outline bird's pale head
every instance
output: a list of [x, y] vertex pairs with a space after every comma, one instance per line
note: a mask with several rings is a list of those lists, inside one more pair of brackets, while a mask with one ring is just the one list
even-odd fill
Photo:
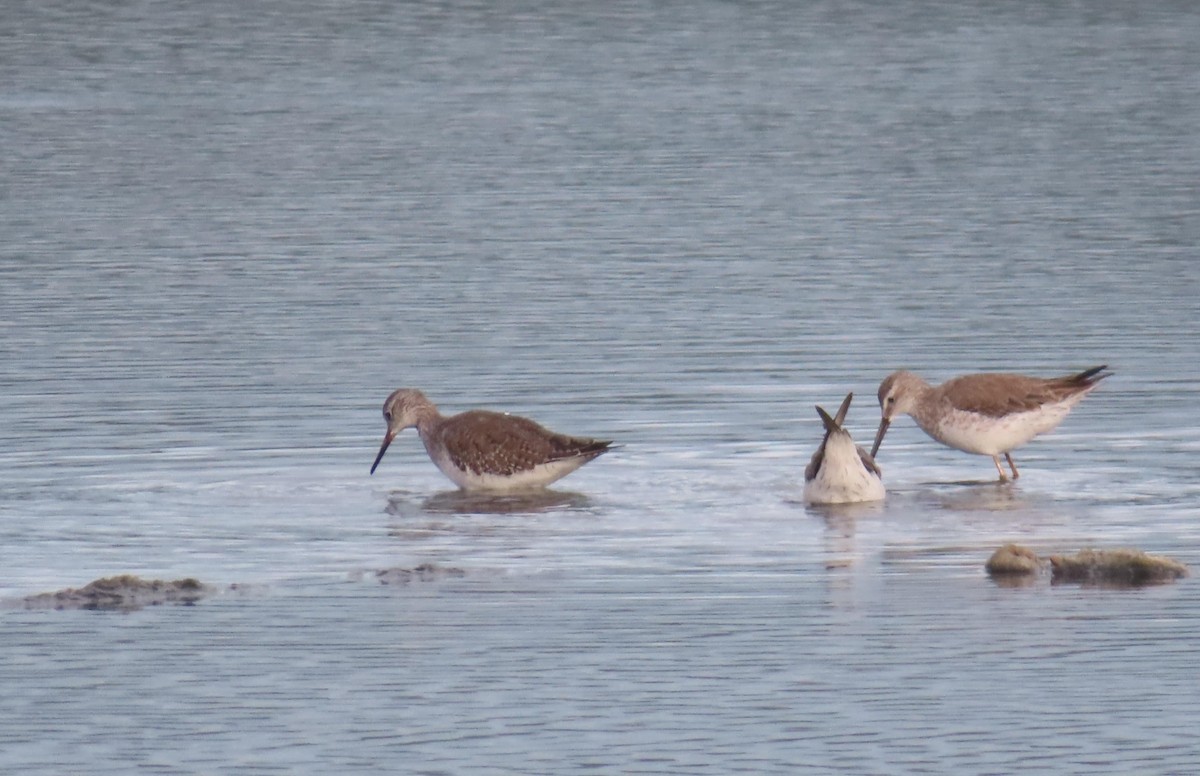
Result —
[[384, 403], [382, 412], [387, 426], [384, 438], [370, 471], [373, 474], [391, 442], [403, 430], [419, 425], [426, 418], [437, 418], [437, 409], [418, 389], [402, 388], [391, 393]]
[[928, 384], [914, 373], [906, 370], [900, 370], [888, 375], [881, 383], [877, 394], [883, 419], [890, 421], [899, 415], [911, 413], [923, 392], [928, 388]]
[[421, 391], [411, 388], [401, 388], [390, 394], [384, 402], [382, 412], [390, 434], [394, 435], [406, 429], [417, 426], [422, 418], [428, 414], [434, 407]]
[[898, 415], [910, 414], [930, 386], [921, 378], [908, 370], [901, 370], [888, 375], [880, 384], [878, 395], [881, 411], [881, 419], [870, 455], [872, 459], [877, 455], [882, 442], [893, 419]]

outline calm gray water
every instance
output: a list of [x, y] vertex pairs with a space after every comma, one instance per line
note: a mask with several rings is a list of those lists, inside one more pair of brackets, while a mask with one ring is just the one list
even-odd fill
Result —
[[[475, 773], [1187, 773], [1200, 769], [1200, 586], [1194, 581], [1136, 590], [996, 586], [982, 570], [992, 549], [1014, 539], [1046, 552], [1132, 545], [1200, 566], [1200, 391], [1200, 12], [1190, 3], [234, 3], [67, 3], [9, 3], [0, 29], [0, 597], [0, 773]], [[991, 368], [1051, 375], [1103, 363], [1117, 371], [1057, 431], [1021, 451], [1019, 484], [994, 486], [991, 462], [937, 446], [904, 420], [880, 453], [890, 497], [882, 507], [827, 513], [799, 505], [803, 468], [821, 435], [813, 407], [857, 392], [848, 427], [865, 443], [877, 425], [876, 384], [901, 365], [935, 379]], [[554, 429], [623, 443], [535, 503], [459, 498], [408, 431], [369, 478], [389, 390], [417, 385], [447, 412], [482, 406], [530, 415]], [[118, 613], [20, 609], [19, 599], [121, 572], [238, 587], [197, 604]], [[384, 578], [376, 572], [424, 564], [447, 573]]]

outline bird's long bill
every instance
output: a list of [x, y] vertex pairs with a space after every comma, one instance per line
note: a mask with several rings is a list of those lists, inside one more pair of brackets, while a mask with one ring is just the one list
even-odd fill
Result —
[[880, 423], [870, 454], [873, 459], [875, 457], [881, 445], [885, 435], [890, 425], [890, 420], [886, 418], [882, 418]]
[[394, 432], [388, 431], [383, 439], [383, 441], [378, 453], [370, 470], [370, 474], [373, 474], [385, 453], [395, 436]]

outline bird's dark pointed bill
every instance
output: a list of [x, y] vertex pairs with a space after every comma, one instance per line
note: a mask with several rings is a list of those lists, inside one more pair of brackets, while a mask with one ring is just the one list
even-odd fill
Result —
[[873, 460], [875, 457], [886, 433], [890, 424], [889, 420], [885, 418], [882, 419], [878, 429], [870, 455]]
[[384, 438], [382, 444], [370, 470], [370, 474], [373, 474], [380, 462], [390, 444], [393, 440], [395, 435], [389, 431]]

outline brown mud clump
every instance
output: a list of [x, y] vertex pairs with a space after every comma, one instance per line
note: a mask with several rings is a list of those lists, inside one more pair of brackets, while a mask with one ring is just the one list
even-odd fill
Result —
[[1076, 583], [1084, 585], [1114, 587], [1133, 587], [1170, 582], [1189, 575], [1188, 568], [1178, 561], [1132, 549], [1097, 550], [1085, 549], [1073, 555], [1052, 555], [1042, 558], [1028, 548], [1009, 543], [994, 552], [985, 565], [987, 572], [999, 583], [1006, 585], [1024, 585], [1033, 583], [1048, 567], [1052, 584]]
[[466, 572], [460, 568], [444, 567], [429, 563], [425, 563], [412, 568], [394, 568], [377, 571], [376, 576], [382, 585], [405, 585], [415, 582], [430, 582], [450, 578], [460, 578], [466, 576]]
[[985, 565], [987, 572], [993, 576], [1013, 576], [1036, 575], [1045, 563], [1032, 550], [1009, 542], [994, 552]]
[[1052, 573], [1052, 581], [1112, 586], [1137, 586], [1169, 582], [1187, 576], [1189, 572], [1185, 565], [1172, 559], [1132, 549], [1100, 550], [1085, 549], [1073, 555], [1053, 555], [1049, 557]]
[[73, 609], [92, 610], [133, 611], [146, 607], [166, 604], [191, 605], [211, 593], [212, 589], [193, 578], [188, 578], [171, 581], [157, 580], [146, 580], [134, 575], [125, 574], [96, 580], [81, 588], [68, 588], [54, 592], [25, 597], [21, 602], [28, 609], [46, 608], [62, 610]]

